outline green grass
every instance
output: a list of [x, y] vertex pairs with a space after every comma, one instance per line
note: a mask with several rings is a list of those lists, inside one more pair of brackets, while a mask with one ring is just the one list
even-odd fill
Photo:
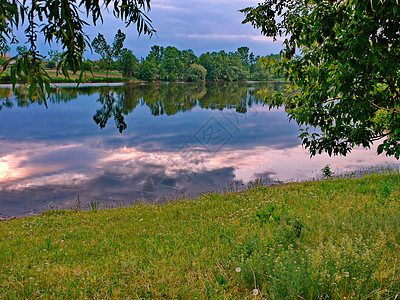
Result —
[[[98, 71], [91, 73], [86, 71], [86, 75], [83, 81], [87, 83], [108, 83], [123, 82], [127, 82], [133, 80], [129, 78], [125, 78], [121, 76], [120, 72], [116, 71], [109, 71], [109, 77], [106, 77], [106, 71]], [[77, 83], [79, 79], [79, 74], [74, 74], [70, 73], [70, 79], [66, 78], [60, 74], [57, 77], [56, 70], [47, 70], [50, 77], [52, 83]], [[0, 76], [0, 84], [11, 84], [11, 78], [9, 74], [5, 74]]]
[[[83, 83], [112, 83], [127, 82], [131, 80], [132, 79], [120, 77], [88, 77], [83, 80]], [[72, 78], [68, 79], [63, 77], [51, 77], [51, 82], [54, 83], [78, 83], [80, 79], [76, 78]]]
[[[400, 299], [400, 173], [381, 175], [368, 175], [360, 179], [343, 179], [289, 184], [273, 188], [256, 187], [247, 192], [224, 195], [208, 194], [194, 201], [184, 200], [163, 205], [143, 205], [112, 210], [82, 211], [50, 211], [42, 215], [0, 223], [0, 299], [83, 299], [87, 298], [110, 299], [302, 299]], [[253, 296], [253, 289], [257, 289], [259, 295]]]

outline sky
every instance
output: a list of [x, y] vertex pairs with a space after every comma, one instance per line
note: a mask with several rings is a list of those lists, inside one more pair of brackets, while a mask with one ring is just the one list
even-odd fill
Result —
[[[127, 35], [124, 46], [132, 50], [137, 57], [146, 57], [152, 45], [169, 46], [174, 46], [181, 50], [192, 49], [198, 56], [208, 51], [236, 51], [238, 47], [245, 46], [249, 47], [251, 52], [261, 56], [279, 52], [282, 47], [282, 42], [273, 42], [271, 38], [263, 37], [258, 30], [253, 28], [250, 24], [241, 24], [245, 16], [237, 10], [251, 6], [256, 6], [260, 0], [151, 0], [151, 11], [147, 14], [153, 22], [153, 26], [157, 30], [157, 34], [150, 38], [144, 35], [138, 37], [135, 24], [125, 29], [124, 23], [114, 18], [110, 12], [104, 12], [104, 23], [96, 26], [87, 27], [85, 31], [92, 40], [98, 33], [102, 33], [110, 44], [119, 28]], [[46, 55], [50, 48], [39, 39], [38, 46]], [[88, 52], [85, 56], [91, 59], [99, 58], [97, 54]], [[19, 32], [18, 36], [23, 40], [23, 32]], [[52, 49], [58, 49], [54, 45]]]

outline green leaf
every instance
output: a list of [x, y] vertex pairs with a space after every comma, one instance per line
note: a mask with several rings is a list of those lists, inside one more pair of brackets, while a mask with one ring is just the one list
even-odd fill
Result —
[[377, 149], [377, 153], [380, 154], [383, 152], [384, 148], [384, 144], [380, 144]]

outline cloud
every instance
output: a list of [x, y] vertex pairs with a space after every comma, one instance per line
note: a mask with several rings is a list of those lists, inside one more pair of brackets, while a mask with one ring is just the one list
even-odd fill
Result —
[[168, 5], [169, 1], [165, 1], [166, 4], [164, 4], [156, 2], [155, 3], [151, 5], [152, 10], [156, 9], [157, 10], [168, 11], [172, 11], [174, 15], [175, 14], [178, 12], [188, 12], [188, 8], [184, 8], [174, 5]]
[[[274, 43], [271, 39], [261, 36], [260, 31], [248, 24], [242, 25], [244, 15], [237, 10], [250, 6], [257, 5], [257, 1], [249, 0], [233, 1], [229, 0], [223, 1], [207, 1], [194, 0], [188, 1], [167, 0], [163, 1], [154, 1], [148, 14], [152, 21], [157, 34], [150, 38], [143, 36], [139, 38], [134, 28], [122, 29], [128, 34], [125, 46], [133, 50], [137, 57], [146, 57], [152, 46], [156, 44], [165, 47], [170, 45], [182, 49], [192, 49], [198, 55], [208, 51], [235, 51], [238, 47], [247, 46], [257, 55], [263, 55], [279, 52], [282, 46], [280, 41]], [[100, 32], [105, 36], [107, 40], [111, 41], [118, 27], [123, 28], [123, 24], [117, 21], [111, 15], [105, 17], [105, 23], [97, 28], [91, 28], [87, 31], [92, 38]]]
[[[137, 57], [146, 57], [153, 45], [168, 46], [174, 46], [182, 50], [191, 48], [198, 55], [208, 51], [234, 51], [241, 46], [247, 46], [257, 55], [264, 55], [272, 53], [279, 53], [283, 44], [279, 41], [275, 43], [261, 36], [260, 31], [254, 28], [249, 24], [241, 24], [245, 16], [237, 10], [250, 6], [256, 6], [259, 0], [218, 0], [214, 1], [206, 0], [192, 0], [188, 1], [174, 0], [155, 0], [151, 2], [151, 9], [147, 14], [158, 33], [151, 38], [143, 35], [139, 37], [134, 24], [127, 28], [123, 22], [115, 18], [111, 11], [103, 11], [104, 22], [85, 27], [84, 32], [93, 40], [99, 33], [103, 34], [108, 42], [112, 43], [115, 34], [119, 28], [126, 34], [125, 47], [131, 49]], [[50, 46], [44, 43], [44, 39], [39, 35], [37, 47], [46, 55], [49, 49], [62, 50], [60, 46], [55, 44]], [[22, 44], [27, 40], [23, 30], [17, 30], [15, 34]], [[99, 59], [98, 55], [89, 51], [84, 56], [93, 59]], [[16, 46], [12, 45], [12, 54], [16, 54]], [[219, 40], [217, 36], [223, 37]]]
[[233, 34], [218, 34], [212, 33], [210, 34], [178, 34], [175, 36], [179, 37], [183, 37], [191, 39], [205, 39], [210, 40], [208, 39], [221, 40], [248, 40], [264, 42], [268, 41], [269, 42], [273, 42], [273, 39], [268, 37], [257, 35], [247, 35], [241, 34], [243, 35]]

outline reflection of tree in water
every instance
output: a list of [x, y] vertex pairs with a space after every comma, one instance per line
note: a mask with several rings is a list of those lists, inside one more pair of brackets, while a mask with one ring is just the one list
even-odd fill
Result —
[[10, 88], [0, 88], [0, 110], [3, 108], [13, 108], [15, 104], [19, 107], [28, 107], [33, 104], [41, 105], [45, 105], [47, 108], [47, 103], [56, 103], [67, 102], [77, 98], [79, 95], [79, 89], [69, 89], [53, 88], [51, 93], [46, 101], [42, 99], [31, 99], [27, 98], [26, 92], [24, 89], [20, 89], [16, 88], [14, 94]]
[[104, 128], [111, 117], [113, 117], [116, 125], [120, 133], [127, 128], [127, 124], [125, 122], [120, 99], [121, 99], [120, 95], [115, 94], [116, 93], [112, 92], [108, 93], [101, 93], [98, 101], [104, 106], [96, 112], [96, 113], [93, 117], [94, 121], [101, 127], [99, 128]]
[[12, 95], [11, 89], [0, 89], [0, 112], [3, 108], [12, 108], [13, 104], [9, 99]]
[[[56, 90], [49, 100], [52, 103], [67, 102], [81, 95], [88, 95], [99, 94], [98, 102], [102, 105], [97, 111], [92, 119], [103, 129], [110, 119], [114, 119], [116, 125], [119, 131], [122, 132], [128, 127], [123, 117], [134, 111], [138, 104], [148, 106], [153, 116], [164, 115], [173, 115], [179, 112], [189, 111], [198, 106], [204, 109], [234, 109], [239, 113], [246, 113], [253, 105], [263, 103], [263, 98], [256, 92], [266, 89], [283, 91], [284, 84], [277, 82], [256, 82], [252, 83], [240, 82], [227, 82], [204, 83], [130, 84], [119, 86], [88, 87], [74, 88], [64, 88], [62, 91]], [[16, 99], [18, 106], [28, 106], [29, 102]], [[5, 107], [12, 107], [8, 100], [4, 100], [0, 108]], [[0, 93], [0, 98], [9, 98], [9, 94], [4, 96]]]

